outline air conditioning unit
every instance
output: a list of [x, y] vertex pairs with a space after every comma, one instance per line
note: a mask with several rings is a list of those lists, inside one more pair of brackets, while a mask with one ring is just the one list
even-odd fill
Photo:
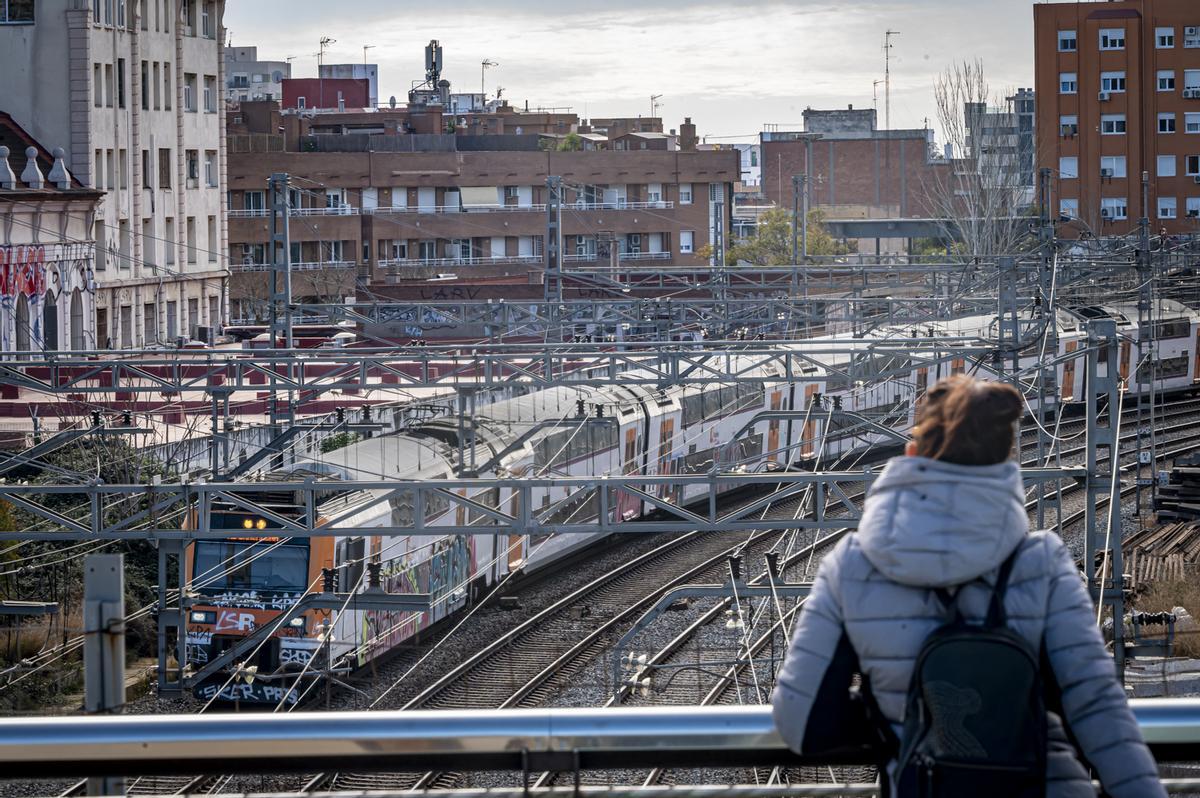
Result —
[[1065, 124], [1061, 126], [1061, 135], [1065, 137], [1074, 137], [1078, 132], [1078, 125], [1074, 124]]
[[1102, 208], [1100, 214], [1102, 219], [1111, 219], [1113, 215], [1112, 209], [1107, 208]]
[[1111, 96], [1110, 92], [1105, 91], [1101, 91], [1098, 95], [1098, 100], [1101, 102], [1106, 102], [1110, 100]]
[[1113, 178], [1113, 169], [1103, 168], [1100, 171], [1100, 178]]
[[210, 326], [196, 326], [196, 332], [195, 339], [211, 345], [215, 342], [214, 328]]
[[1188, 209], [1186, 212], [1186, 216], [1189, 218], [1200, 218], [1200, 209]]
[[1182, 93], [1183, 98], [1188, 99], [1200, 99], [1200, 89], [1194, 88], [1185, 88]]
[[1190, 26], [1184, 28], [1184, 32], [1185, 36], [1200, 36], [1200, 27]]
[[1196, 184], [1200, 184], [1200, 175], [1195, 175], [1194, 177], [1194, 181]]

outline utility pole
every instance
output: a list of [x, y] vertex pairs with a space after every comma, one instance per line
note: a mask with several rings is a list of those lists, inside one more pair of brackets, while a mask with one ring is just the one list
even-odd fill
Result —
[[[1142, 171], [1142, 212], [1139, 222], [1139, 237], [1136, 258], [1136, 271], [1139, 288], [1138, 301], [1138, 349], [1137, 366], [1131, 376], [1137, 386], [1148, 385], [1148, 402], [1145, 408], [1140, 398], [1137, 407], [1137, 430], [1136, 439], [1138, 464], [1135, 492], [1137, 506], [1140, 514], [1142, 507], [1142, 487], [1148, 487], [1151, 498], [1156, 494], [1156, 452], [1155, 419], [1157, 355], [1156, 347], [1154, 274], [1150, 246], [1149, 195], [1149, 172]], [[1149, 477], [1143, 477], [1144, 466], [1149, 466]], [[1148, 424], [1144, 423], [1144, 413], [1148, 413]]]
[[482, 102], [486, 105], [486, 69], [499, 66], [500, 64], [485, 57], [481, 63], [481, 88]]
[[[123, 571], [123, 554], [92, 554], [84, 560], [84, 622], [85, 710], [88, 714], [120, 714], [125, 703], [125, 641]], [[87, 795], [121, 796], [125, 793], [124, 779], [117, 777], [97, 777], [87, 779]]]
[[[294, 347], [292, 309], [289, 216], [289, 176], [285, 173], [273, 173], [269, 180], [270, 221], [269, 225], [271, 265], [271, 347], [273, 351], [281, 348], [287, 350], [289, 360], [273, 362], [271, 370], [271, 394], [268, 401], [272, 441], [295, 422], [294, 395], [291, 390], [283, 390], [279, 380], [281, 370], [286, 372], [287, 382], [291, 383], [292, 371], [291, 351]], [[272, 468], [282, 468], [284, 461], [283, 452], [272, 454]]]
[[893, 47], [891, 40], [892, 37], [899, 34], [900, 32], [889, 29], [885, 32], [885, 43], [884, 47], [885, 55], [885, 130], [890, 130], [890, 54]]
[[792, 198], [792, 220], [791, 231], [792, 247], [791, 262], [794, 266], [799, 263], [798, 247], [799, 249], [798, 229], [799, 211], [802, 175], [792, 175], [792, 182], [793, 193]]
[[547, 229], [545, 246], [544, 291], [544, 300], [551, 329], [546, 330], [548, 340], [555, 335], [560, 342], [563, 338], [562, 319], [560, 315], [560, 308], [563, 299], [562, 288], [562, 219], [563, 181], [561, 176], [548, 176], [547, 181]]
[[[1040, 220], [1039, 237], [1042, 256], [1042, 263], [1039, 278], [1038, 314], [1043, 328], [1043, 345], [1045, 354], [1039, 368], [1037, 383], [1037, 411], [1040, 422], [1046, 419], [1047, 402], [1053, 397], [1060, 402], [1057, 380], [1057, 366], [1051, 365], [1058, 351], [1056, 283], [1057, 245], [1054, 217], [1049, 210], [1052, 206], [1051, 185], [1052, 171], [1048, 168], [1042, 168], [1039, 173]], [[1061, 523], [1061, 488], [1049, 493], [1045, 482], [1038, 485], [1037, 522], [1039, 529], [1046, 529], [1046, 506], [1053, 504], [1056, 516], [1055, 523]], [[1048, 466], [1049, 453], [1056, 444], [1043, 423], [1038, 423], [1038, 466]]]
[[323, 66], [325, 52], [329, 45], [336, 43], [335, 39], [326, 36], [321, 38], [319, 43], [318, 60], [318, 67]]

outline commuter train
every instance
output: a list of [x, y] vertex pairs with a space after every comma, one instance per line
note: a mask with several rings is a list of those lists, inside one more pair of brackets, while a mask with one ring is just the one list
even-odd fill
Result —
[[[841, 355], [814, 354], [797, 382], [734, 353], [728, 366], [763, 378], [763, 383], [657, 389], [635, 385], [590, 389], [563, 387], [535, 390], [483, 407], [476, 412], [474, 465], [481, 476], [567, 476], [699, 474], [713, 469], [754, 471], [829, 466], [868, 447], [895, 444], [895, 439], [858, 418], [903, 432], [911, 428], [917, 396], [940, 378], [952, 373], [995, 374], [995, 362], [951, 356], [935, 365], [871, 347], [883, 337], [997, 337], [996, 318], [979, 316], [901, 328], [881, 328], [864, 337], [837, 336], [787, 344], [801, 354], [837, 340], [846, 345]], [[360, 668], [474, 602], [516, 569], [531, 575], [596, 542], [596, 535], [533, 536], [437, 534], [438, 526], [484, 523], [472, 510], [444, 501], [422, 507], [427, 534], [258, 540], [237, 533], [279, 527], [233, 506], [211, 514], [213, 529], [229, 529], [230, 538], [193, 543], [188, 554], [191, 596], [187, 637], [188, 661], [200, 667], [256, 628], [274, 621], [329, 569], [336, 569], [341, 591], [363, 590], [365, 566], [378, 564], [386, 592], [430, 593], [432, 605], [426, 612], [310, 611], [273, 633], [254, 658], [243, 661], [262, 677], [249, 680], [222, 674], [196, 687], [200, 697], [276, 702], [296, 700], [302, 692], [281, 687], [320, 650], [343, 668]], [[385, 501], [371, 492], [337, 490], [339, 480], [378, 481], [452, 478], [457, 475], [458, 425], [442, 417], [395, 434], [373, 437], [327, 454], [299, 459], [290, 472], [270, 475], [272, 483], [317, 476], [330, 486], [317, 517], [349, 517], [356, 528], [413, 525], [415, 503], [404, 493]], [[1131, 396], [1148, 388], [1140, 374], [1128, 381], [1137, 334], [1135, 307], [1082, 307], [1057, 313], [1057, 399], [1069, 404], [1084, 399], [1084, 361], [1060, 357], [1086, 348], [1086, 321], [1107, 316], [1116, 320], [1120, 338], [1118, 366]], [[1200, 314], [1174, 302], [1163, 300], [1158, 313], [1156, 390], [1162, 394], [1200, 389]], [[531, 495], [546, 524], [595, 519], [598, 509], [594, 491], [570, 496], [567, 488], [547, 488]], [[642, 517], [654, 508], [638, 498], [620, 491], [608, 505], [611, 523]], [[755, 419], [769, 410], [801, 410], [818, 405], [857, 414], [829, 419]], [[302, 511], [296, 493], [257, 496], [257, 501], [282, 517]], [[481, 504], [515, 513], [516, 494], [503, 487], [468, 497]], [[702, 499], [699, 487], [656, 486], [660, 496], [679, 503]], [[1021, 351], [1021, 367], [1035, 366], [1044, 351], [1040, 336]], [[598, 423], [561, 424], [582, 411]]]

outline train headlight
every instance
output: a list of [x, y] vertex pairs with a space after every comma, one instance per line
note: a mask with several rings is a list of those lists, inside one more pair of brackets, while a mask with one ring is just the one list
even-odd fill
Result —
[[252, 520], [248, 518], [243, 520], [243, 528], [249, 530], [253, 528], [254, 524]]
[[258, 519], [255, 525], [256, 529], [261, 530], [259, 531], [266, 529], [267, 523], [265, 519]]
[[217, 613], [209, 611], [192, 611], [190, 614], [190, 621], [193, 623], [206, 623], [208, 624], [215, 623]]
[[305, 624], [305, 618], [302, 616], [294, 618], [290, 621], [289, 626], [297, 628], [303, 628]]

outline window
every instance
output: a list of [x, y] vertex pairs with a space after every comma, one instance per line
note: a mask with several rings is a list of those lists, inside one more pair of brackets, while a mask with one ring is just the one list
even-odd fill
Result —
[[1186, 200], [1186, 214], [1188, 218], [1200, 218], [1200, 197], [1188, 197]]
[[647, 185], [647, 202], [656, 203], [662, 202], [662, 183], [653, 183]]
[[1160, 92], [1174, 91], [1176, 86], [1175, 79], [1175, 72], [1172, 70], [1159, 70], [1157, 73], [1157, 90]]
[[1191, 176], [1200, 175], [1200, 156], [1194, 155], [1185, 156], [1186, 175]]
[[1058, 31], [1058, 50], [1061, 52], [1073, 52], [1077, 50], [1077, 34], [1075, 30], [1069, 31]]
[[265, 191], [245, 191], [243, 195], [244, 210], [251, 211], [260, 212], [265, 209]]
[[116, 188], [116, 174], [115, 157], [114, 150], [106, 150], [106, 184], [107, 189], [112, 190]]
[[171, 66], [170, 62], [163, 62], [163, 108], [168, 111], [172, 109], [172, 99], [174, 92], [174, 86]]
[[1059, 211], [1061, 216], [1067, 217], [1073, 219], [1078, 218], [1079, 210], [1079, 199], [1060, 199], [1060, 207]]
[[1060, 73], [1060, 94], [1073, 94], [1077, 93], [1077, 73]]
[[181, 7], [180, 19], [181, 23], [184, 27], [183, 31], [185, 35], [194, 35], [192, 3], [192, 0], [181, 0]]
[[1115, 71], [1111, 72], [1101, 72], [1101, 90], [1105, 92], [1116, 93], [1121, 93], [1126, 91], [1126, 75], [1124, 71]]
[[1101, 198], [1101, 218], [1107, 220], [1122, 220], [1127, 219], [1127, 198]]
[[153, 189], [152, 176], [152, 166], [151, 151], [144, 149], [141, 152], [141, 187], [144, 189]]
[[1200, 112], [1189, 112], [1184, 114], [1185, 118], [1185, 133], [1192, 134], [1200, 134]]
[[1114, 114], [1110, 115], [1101, 115], [1101, 135], [1122, 135], [1126, 133], [1126, 120], [1124, 114]]
[[105, 64], [104, 68], [105, 98], [105, 107], [113, 107], [114, 88], [113, 65], [109, 64]]
[[1177, 216], [1177, 198], [1173, 197], [1159, 197], [1157, 204], [1158, 219], [1175, 219]]
[[306, 109], [306, 97], [300, 95], [297, 99], [297, 108], [301, 110]]
[[92, 186], [98, 189], [105, 187], [104, 176], [104, 152], [101, 148], [94, 151], [94, 159], [95, 165]]
[[103, 107], [103, 87], [104, 87], [102, 66], [98, 63], [93, 65], [93, 103], [96, 108]]
[[1079, 175], [1078, 168], [1078, 157], [1060, 157], [1059, 174], [1060, 179], [1077, 179]]
[[1176, 167], [1177, 169], [1176, 157], [1172, 155], [1158, 155], [1156, 161], [1156, 171], [1158, 177], [1172, 177], [1176, 176]]
[[204, 173], [205, 185], [209, 187], [218, 187], [218, 176], [217, 154], [215, 150], [209, 150], [205, 152], [204, 169]]
[[139, 8], [140, 26], [142, 31], [149, 31], [148, 22], [149, 19], [147, 5], [147, 0], [139, 0]]
[[1127, 176], [1125, 156], [1102, 156], [1100, 160], [1100, 173], [1102, 178], [1123, 178]]
[[204, 109], [206, 113], [216, 113], [216, 78], [213, 76], [205, 76], [203, 87], [203, 99]]
[[126, 63], [125, 59], [117, 59], [116, 87], [118, 108], [126, 108]]
[[419, 241], [419, 259], [425, 261], [434, 260], [437, 258], [436, 245], [436, 241]]
[[171, 150], [163, 148], [158, 150], [158, 184], [160, 189], [170, 189], [172, 184], [171, 181]]
[[186, 150], [185, 153], [187, 188], [197, 188], [199, 180], [199, 156], [197, 150]]
[[1078, 132], [1078, 115], [1062, 115], [1060, 118], [1060, 134], [1063, 136], [1075, 136]]
[[118, 152], [118, 187], [123, 190], [128, 188], [129, 179], [128, 175], [129, 171], [128, 151], [121, 148]]
[[693, 204], [693, 190], [691, 184], [679, 184], [679, 200], [681, 205]]
[[174, 265], [176, 261], [177, 242], [175, 228], [175, 223], [173, 218], [169, 217], [165, 219], [164, 230], [164, 261], [166, 265]]
[[1186, 90], [1200, 91], [1200, 69], [1186, 69], [1184, 72], [1184, 84], [1183, 88]]
[[1176, 117], [1174, 113], [1160, 113], [1158, 116], [1158, 132], [1161, 134], [1170, 134], [1176, 132]]
[[159, 62], [153, 62], [152, 66], [153, 78], [153, 110], [160, 110], [162, 106], [161, 101], [162, 91], [161, 72]]
[[693, 253], [694, 249], [694, 231], [680, 231], [680, 254], [686, 254]]
[[186, 217], [186, 255], [188, 264], [195, 264], [197, 261], [197, 243], [196, 222], [195, 217]]
[[34, 22], [34, 0], [0, 0], [0, 24], [28, 24]]
[[201, 12], [201, 31], [203, 36], [210, 39], [215, 38], [215, 27], [213, 19], [213, 14], [212, 3], [207, 1], [202, 3]]
[[1124, 49], [1125, 45], [1125, 30], [1121, 28], [1119, 29], [1101, 29], [1099, 35], [1100, 50], [1117, 50]]
[[216, 262], [217, 258], [219, 244], [218, 240], [217, 225], [216, 217], [211, 215], [207, 219], [207, 258], [209, 262]]
[[1156, 30], [1156, 49], [1172, 49], [1175, 45], [1175, 32], [1173, 27], [1158, 27]]
[[184, 77], [183, 96], [183, 106], [185, 111], [190, 112], [197, 112], [197, 76], [192, 73], [185, 73]]
[[150, 77], [150, 67], [148, 61], [143, 60], [141, 63], [140, 76], [140, 87], [141, 109], [145, 111], [150, 111], [150, 92], [151, 88]]

